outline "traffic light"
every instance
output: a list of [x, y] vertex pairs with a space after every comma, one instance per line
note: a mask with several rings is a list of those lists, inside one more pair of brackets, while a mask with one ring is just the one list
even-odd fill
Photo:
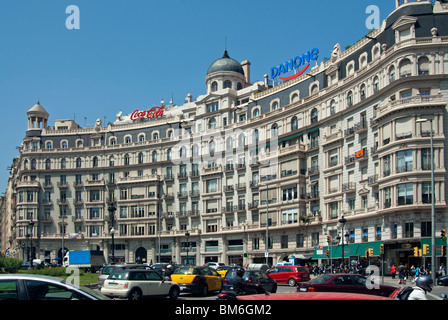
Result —
[[327, 243], [330, 243], [330, 237], [331, 236], [327, 235]]
[[328, 248], [326, 251], [327, 258], [328, 257], [330, 256], [330, 252]]
[[423, 255], [425, 255], [429, 254], [429, 245], [427, 244], [423, 244]]
[[380, 255], [384, 255], [384, 244], [381, 244], [380, 247]]
[[414, 249], [414, 257], [418, 257], [419, 255], [419, 248], [417, 247], [412, 248]]
[[442, 245], [442, 257], [446, 255], [447, 246], [446, 245]]
[[441, 231], [441, 240], [445, 241], [446, 239], [446, 231], [447, 230], [443, 229]]
[[365, 253], [365, 257], [368, 258], [372, 256], [373, 254], [373, 248], [368, 248]]

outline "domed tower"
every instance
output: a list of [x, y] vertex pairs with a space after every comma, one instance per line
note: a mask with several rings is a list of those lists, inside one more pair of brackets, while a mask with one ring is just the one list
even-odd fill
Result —
[[250, 62], [246, 60], [241, 63], [230, 57], [226, 49], [223, 56], [223, 57], [213, 62], [208, 69], [206, 78], [207, 92], [208, 93], [227, 88], [230, 88], [235, 90], [239, 90], [250, 84]]
[[46, 128], [48, 123], [49, 114], [48, 113], [38, 102], [37, 104], [27, 111], [28, 121], [27, 137], [33, 134], [41, 135], [40, 134], [42, 130], [42, 129]]

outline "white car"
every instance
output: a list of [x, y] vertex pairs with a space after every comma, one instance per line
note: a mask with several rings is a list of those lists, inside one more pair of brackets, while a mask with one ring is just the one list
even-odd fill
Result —
[[106, 280], [105, 280], [101, 289], [101, 294], [111, 298], [122, 298], [132, 300], [140, 300], [146, 297], [169, 297], [170, 299], [175, 300], [179, 297], [180, 291], [179, 285], [174, 282], [164, 280], [156, 270], [144, 270], [126, 269], [112, 272]]
[[221, 262], [222, 263], [214, 262], [210, 262], [206, 263], [207, 266], [216, 270], [218, 267], [225, 266], [225, 264]]

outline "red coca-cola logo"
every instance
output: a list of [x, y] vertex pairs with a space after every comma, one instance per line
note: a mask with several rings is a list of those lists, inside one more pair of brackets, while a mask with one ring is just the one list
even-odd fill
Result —
[[136, 110], [131, 114], [130, 118], [131, 120], [146, 119], [159, 117], [163, 116], [165, 107], [164, 105], [159, 107], [157, 106], [152, 108], [148, 110], [142, 111]]

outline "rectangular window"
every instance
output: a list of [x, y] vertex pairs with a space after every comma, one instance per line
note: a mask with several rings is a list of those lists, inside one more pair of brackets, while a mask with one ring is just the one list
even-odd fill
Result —
[[432, 201], [431, 182], [423, 182], [422, 185], [422, 203], [428, 204], [426, 203], [432, 203]]
[[404, 150], [406, 151], [401, 151], [397, 152], [397, 173], [413, 171], [413, 157], [412, 150]]
[[431, 168], [431, 149], [429, 148], [423, 148], [425, 149], [421, 149], [421, 156], [422, 170], [430, 170]]
[[413, 204], [413, 183], [409, 183], [405, 184], [400, 184], [397, 186], [398, 190], [398, 205], [404, 205]]

